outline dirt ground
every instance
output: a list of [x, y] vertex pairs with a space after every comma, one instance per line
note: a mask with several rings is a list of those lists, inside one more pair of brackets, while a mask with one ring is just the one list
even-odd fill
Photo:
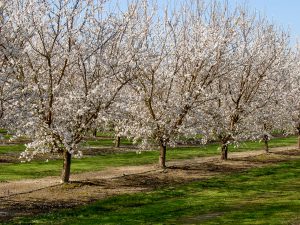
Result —
[[219, 160], [219, 156], [207, 157], [201, 157], [187, 160], [169, 161], [167, 169], [163, 170], [156, 167], [156, 165], [151, 165], [120, 167], [100, 171], [83, 173], [72, 175], [70, 184], [60, 184], [60, 177], [47, 177], [39, 179], [25, 180], [6, 182], [0, 182], [0, 223], [16, 217], [29, 215], [33, 215], [63, 208], [71, 208], [115, 195], [127, 193], [134, 193], [144, 191], [148, 191], [167, 186], [171, 186], [204, 179], [221, 174], [226, 174], [241, 171], [255, 167], [260, 167], [297, 158], [300, 158], [300, 150], [295, 150], [296, 146], [271, 149], [271, 153], [267, 154], [262, 151], [254, 151], [238, 153], [230, 153], [230, 158], [226, 161]]

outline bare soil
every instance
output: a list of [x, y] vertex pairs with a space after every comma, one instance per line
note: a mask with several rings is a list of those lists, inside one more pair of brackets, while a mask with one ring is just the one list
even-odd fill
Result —
[[256, 167], [261, 167], [274, 164], [280, 162], [292, 160], [300, 157], [300, 150], [295, 150], [296, 146], [271, 149], [271, 153], [267, 154], [263, 151], [253, 151], [237, 153], [230, 153], [230, 159], [226, 161], [219, 160], [219, 156], [207, 157], [202, 157], [186, 160], [168, 161], [168, 169], [161, 169], [153, 165], [119, 167], [108, 169], [101, 171], [96, 171], [72, 175], [70, 184], [60, 184], [60, 177], [47, 177], [39, 179], [25, 180], [6, 182], [0, 182], [0, 223], [20, 216], [33, 215], [63, 208], [70, 208], [78, 206], [115, 195], [148, 191], [156, 189], [205, 179], [222, 174], [227, 174], [241, 171]]

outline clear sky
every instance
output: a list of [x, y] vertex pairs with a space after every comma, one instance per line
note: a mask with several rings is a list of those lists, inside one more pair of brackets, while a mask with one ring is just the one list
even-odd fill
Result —
[[[230, 5], [241, 4], [246, 3], [250, 8], [259, 12], [266, 16], [270, 20], [274, 23], [281, 27], [285, 30], [289, 30], [291, 34], [292, 44], [295, 44], [297, 39], [300, 43], [300, 0], [227, 0]], [[187, 0], [157, 0], [158, 4], [162, 6], [168, 2], [178, 4]], [[128, 0], [115, 0], [120, 2], [123, 7]], [[205, 0], [206, 2], [211, 1], [209, 0]], [[227, 1], [225, 0], [219, 0], [222, 1]]]
[[[289, 29], [291, 33], [292, 42], [296, 43], [295, 42], [300, 39], [300, 0], [247, 0], [246, 3], [252, 8], [260, 12], [268, 17], [272, 21], [276, 24], [286, 29], [290, 28]], [[231, 4], [240, 3], [244, 1], [234, 0], [227, 0]]]

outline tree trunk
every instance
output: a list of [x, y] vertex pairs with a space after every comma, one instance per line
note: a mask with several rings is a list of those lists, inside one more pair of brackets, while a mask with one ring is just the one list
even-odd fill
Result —
[[266, 154], [267, 153], [269, 153], [269, 147], [268, 142], [269, 144], [269, 139], [268, 135], [263, 135], [263, 139], [265, 147]]
[[298, 150], [300, 150], [300, 127], [296, 128], [298, 129]]
[[70, 175], [71, 159], [71, 155], [68, 150], [67, 152], [66, 149], [63, 154], [63, 166], [61, 178], [61, 182], [64, 183], [68, 183], [69, 181]]
[[221, 152], [222, 150], [221, 155], [221, 159], [223, 160], [227, 160], [228, 158], [228, 144], [226, 143], [222, 143], [221, 146]]
[[298, 150], [300, 150], [300, 134], [298, 134]]
[[120, 136], [116, 136], [115, 139], [115, 147], [118, 148], [120, 147], [120, 143], [121, 139]]
[[159, 162], [159, 166], [162, 168], [166, 168], [166, 144], [165, 144], [161, 142], [160, 145], [160, 151]]
[[96, 137], [97, 137], [97, 128], [93, 130], [93, 136]]

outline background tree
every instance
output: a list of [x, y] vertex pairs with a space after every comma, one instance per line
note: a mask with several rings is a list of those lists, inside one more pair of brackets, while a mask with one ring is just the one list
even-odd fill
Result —
[[290, 65], [290, 69], [291, 73], [290, 79], [286, 80], [288, 81], [288, 85], [287, 86], [282, 93], [283, 95], [284, 103], [288, 121], [286, 124], [287, 124], [287, 128], [286, 128], [288, 132], [294, 134], [295, 132], [298, 136], [298, 148], [300, 151], [300, 97], [299, 99], [300, 91], [300, 81], [299, 70], [300, 66], [299, 59], [300, 54], [299, 47], [298, 45], [296, 49], [295, 49], [293, 61]]
[[254, 116], [249, 117], [249, 125], [252, 129], [252, 139], [258, 139], [264, 142], [266, 154], [269, 152], [269, 141], [273, 136], [273, 134], [278, 135], [285, 135], [289, 134], [292, 126], [288, 109], [285, 96], [290, 86], [291, 78], [293, 74], [293, 69], [292, 65], [294, 64], [292, 54], [289, 54], [286, 64], [289, 67], [283, 66], [281, 69], [282, 73], [273, 74], [272, 78], [268, 80], [268, 83], [262, 97], [266, 101], [261, 101], [261, 105], [258, 106]]
[[204, 106], [203, 110], [208, 116], [208, 120], [206, 128], [207, 135], [217, 139], [221, 142], [222, 159], [227, 159], [228, 149], [228, 144], [232, 142], [236, 142], [247, 139], [252, 139], [260, 131], [252, 129], [258, 127], [252, 122], [257, 121], [259, 113], [265, 112], [262, 108], [266, 107], [266, 111], [270, 105], [270, 101], [277, 78], [281, 75], [286, 68], [289, 57], [288, 34], [279, 30], [263, 18], [257, 15], [247, 12], [244, 8], [240, 8], [238, 12], [238, 17], [236, 25], [234, 28], [235, 38], [230, 44], [232, 48], [230, 71], [217, 82], [212, 85], [211, 89], [216, 97], [214, 102], [210, 102]]

